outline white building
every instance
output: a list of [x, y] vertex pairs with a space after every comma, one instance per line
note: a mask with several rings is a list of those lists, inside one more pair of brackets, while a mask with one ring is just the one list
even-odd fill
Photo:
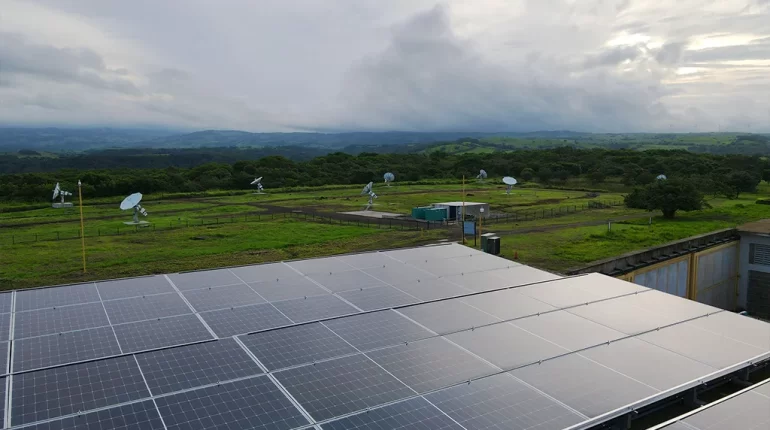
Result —
[[466, 216], [473, 216], [476, 218], [487, 218], [490, 212], [489, 203], [467, 202], [459, 202], [434, 203], [431, 207], [438, 208], [443, 208], [447, 210], [447, 215], [446, 219], [451, 221], [461, 219], [463, 211], [463, 206]]

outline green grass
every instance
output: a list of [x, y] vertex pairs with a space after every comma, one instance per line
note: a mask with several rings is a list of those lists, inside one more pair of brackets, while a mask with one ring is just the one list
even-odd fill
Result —
[[163, 232], [141, 231], [119, 236], [90, 238], [86, 241], [88, 273], [83, 276], [80, 241], [50, 241], [1, 247], [3, 263], [0, 267], [0, 285], [4, 288], [17, 288], [162, 273], [300, 258], [410, 245], [443, 237], [446, 231], [415, 232], [377, 229], [347, 225], [332, 225], [287, 219], [254, 223], [245, 223], [189, 228]]

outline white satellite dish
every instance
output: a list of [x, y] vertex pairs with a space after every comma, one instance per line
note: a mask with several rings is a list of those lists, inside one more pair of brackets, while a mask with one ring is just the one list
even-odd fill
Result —
[[667, 176], [663, 174], [661, 174], [656, 177], [657, 180], [667, 180]]
[[483, 169], [481, 169], [479, 173], [476, 178], [477, 178], [480, 182], [487, 178], [487, 172]]
[[513, 186], [517, 184], [517, 180], [515, 178], [508, 176], [507, 176], [502, 179], [503, 183], [507, 185], [506, 194], [508, 194], [509, 195], [513, 187]]
[[373, 191], [373, 182], [369, 182], [363, 189], [361, 193], [361, 195], [368, 195], [369, 197], [368, 204], [365, 210], [370, 210], [373, 205], [373, 200], [377, 198], [378, 197]]
[[54, 203], [51, 205], [55, 208], [70, 207], [74, 204], [65, 202], [65, 196], [71, 196], [72, 194], [71, 192], [65, 191], [60, 188], [60, 184], [57, 182], [53, 191], [52, 200], [56, 200], [58, 196], [60, 199], [60, 203]]
[[258, 189], [258, 192], [254, 194], [263, 194], [263, 186], [261, 183], [261, 181], [263, 177], [258, 177], [260, 178], [256, 178], [253, 182], [252, 180], [251, 185], [257, 185]]
[[384, 174], [384, 180], [387, 186], [390, 186], [390, 183], [394, 181], [395, 180], [395, 176], [393, 173], [389, 172], [388, 172]]
[[148, 214], [146, 210], [140, 205], [142, 198], [143, 197], [141, 193], [135, 193], [130, 195], [123, 200], [120, 205], [120, 210], [128, 210], [133, 209], [133, 222], [125, 222], [125, 224], [131, 225], [146, 224], [149, 222], [145, 221], [139, 221], [138, 215], [140, 214], [146, 217]]

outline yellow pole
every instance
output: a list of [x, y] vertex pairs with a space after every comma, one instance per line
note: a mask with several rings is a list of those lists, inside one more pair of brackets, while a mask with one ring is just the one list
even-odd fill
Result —
[[[479, 230], [478, 232], [479, 236], [479, 240], [480, 242], [480, 237], [482, 233], [482, 229], [484, 213], [482, 211], [481, 214], [479, 221]], [[481, 210], [483, 211], [483, 207]]]
[[82, 201], [82, 185], [79, 179], [78, 184], [79, 201], [80, 209], [80, 213], [81, 235], [82, 255], [83, 267], [83, 274], [87, 273], [86, 265], [85, 242], [84, 235], [85, 237], [84, 226], [83, 210]]

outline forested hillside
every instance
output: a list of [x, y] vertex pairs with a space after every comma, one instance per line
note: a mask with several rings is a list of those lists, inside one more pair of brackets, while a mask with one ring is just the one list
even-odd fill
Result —
[[611, 180], [630, 186], [651, 183], [660, 173], [672, 178], [685, 178], [693, 180], [699, 188], [709, 193], [733, 195], [738, 191], [750, 191], [763, 178], [770, 179], [770, 165], [766, 159], [754, 156], [700, 154], [681, 150], [654, 150], [646, 151], [561, 148], [553, 149], [454, 155], [439, 151], [429, 153], [395, 154], [362, 153], [356, 156], [345, 153], [335, 153], [302, 161], [294, 161], [281, 156], [268, 156], [253, 160], [243, 160], [232, 163], [209, 163], [190, 168], [134, 169], [125, 168], [107, 169], [67, 169], [56, 172], [0, 175], [0, 199], [23, 201], [45, 201], [56, 182], [61, 182], [64, 189], [73, 189], [79, 179], [84, 182], [84, 192], [93, 197], [119, 196], [138, 191], [144, 193], [196, 192], [215, 189], [246, 189], [255, 176], [263, 176], [265, 188], [345, 184], [364, 184], [370, 181], [381, 181], [384, 172], [395, 172], [397, 181], [415, 181], [428, 179], [473, 178], [484, 168], [492, 178], [510, 174], [524, 182], [536, 180], [542, 184], [561, 184], [578, 177], [596, 185]]

